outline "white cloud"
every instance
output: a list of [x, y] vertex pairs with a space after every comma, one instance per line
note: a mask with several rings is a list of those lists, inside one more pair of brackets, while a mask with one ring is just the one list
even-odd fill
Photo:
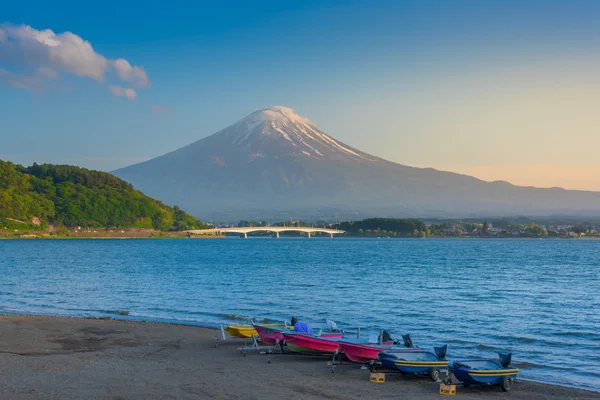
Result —
[[145, 88], [148, 84], [148, 79], [145, 71], [142, 67], [134, 66], [132, 67], [127, 60], [123, 59], [118, 59], [113, 61], [113, 65], [120, 79], [137, 85]]
[[151, 108], [152, 113], [160, 114], [161, 113], [166, 113], [170, 111], [170, 107], [168, 107], [157, 105], [153, 105]]
[[[59, 73], [63, 73], [91, 79], [102, 82], [106, 79], [116, 78], [121, 81], [141, 87], [146, 87], [149, 83], [145, 70], [139, 66], [133, 66], [125, 59], [110, 60], [95, 51], [90, 42], [71, 32], [55, 33], [51, 30], [38, 30], [26, 25], [18, 25], [2, 24], [0, 28], [0, 65], [11, 66], [15, 76], [19, 75], [23, 78], [28, 77], [34, 77], [41, 82], [45, 79], [56, 79]], [[130, 92], [126, 96], [131, 99]]]
[[117, 85], [110, 85], [109, 87], [112, 93], [116, 96], [120, 96], [127, 97], [128, 100], [135, 100], [137, 94], [134, 89], [130, 88], [124, 88]]

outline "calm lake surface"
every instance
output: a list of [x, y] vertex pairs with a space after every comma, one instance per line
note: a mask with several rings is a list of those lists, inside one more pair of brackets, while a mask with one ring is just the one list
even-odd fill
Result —
[[[349, 239], [253, 238], [248, 239], [229, 238], [194, 240], [0, 240], [0, 313], [82, 316], [104, 316], [110, 314], [116, 318], [150, 320], [214, 326], [225, 323], [245, 321], [247, 317], [282, 321], [296, 315], [303, 320], [320, 325], [329, 317], [348, 330], [360, 325], [365, 335], [380, 328], [388, 328], [396, 338], [410, 332], [415, 344], [424, 347], [449, 343], [448, 359], [478, 356], [495, 358], [498, 351], [511, 351], [522, 378], [581, 387], [600, 391], [600, 241], [558, 240]], [[130, 316], [119, 316], [116, 310], [129, 310]]]

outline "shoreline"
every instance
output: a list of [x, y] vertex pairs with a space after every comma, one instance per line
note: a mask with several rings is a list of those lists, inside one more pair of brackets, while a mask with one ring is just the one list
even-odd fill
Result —
[[[229, 237], [237, 237], [234, 235], [230, 236], [224, 235], [193, 235], [189, 236], [185, 235], [159, 235], [153, 236], [149, 235], [129, 236], [78, 236], [60, 235], [40, 234], [39, 236], [35, 234], [18, 236], [10, 236], [0, 234], [0, 240], [90, 240], [113, 239], [223, 239]], [[336, 236], [336, 239], [360, 239], [379, 240], [383, 239], [398, 240], [412, 239], [415, 240], [437, 240], [441, 239], [446, 240], [537, 240], [552, 241], [556, 240], [565, 241], [593, 241], [600, 240], [600, 237], [586, 237], [576, 238], [554, 237], [475, 237], [465, 236], [461, 237], [451, 236], [427, 237], [394, 237], [396, 238], [380, 237], [352, 236]], [[281, 238], [288, 238], [307, 239], [302, 236], [289, 236], [281, 235]], [[263, 235], [250, 236], [247, 238], [268, 238], [271, 236]], [[330, 239], [329, 237], [321, 236], [315, 236], [311, 238], [324, 239]]]
[[116, 239], [120, 240], [143, 239], [222, 239], [226, 237], [225, 235], [206, 235], [198, 237], [196, 236], [188, 237], [190, 236], [163, 236], [159, 235], [155, 236], [65, 236], [35, 236], [37, 235], [31, 236], [30, 235], [19, 237], [0, 236], [0, 240], [107, 240]]
[[[45, 316], [1, 313], [0, 318], [0, 397], [14, 399], [45, 398], [161, 398], [167, 396], [178, 398], [211, 397], [221, 399], [271, 399], [282, 398], [315, 399], [319, 398], [342, 399], [358, 397], [397, 398], [399, 389], [408, 398], [439, 399], [439, 386], [426, 378], [393, 376], [383, 385], [369, 383], [369, 373], [356, 364], [346, 364], [336, 367], [336, 373], [332, 375], [329, 359], [290, 354], [265, 356], [252, 351], [243, 357], [237, 349], [245, 341], [237, 339], [215, 342], [216, 328], [189, 324], [131, 320], [127, 319], [61, 316]], [[562, 398], [600, 399], [600, 392], [568, 386], [518, 379], [509, 396], [516, 399], [539, 399]], [[465, 388], [458, 386], [458, 395], [470, 399], [489, 399], [506, 397], [498, 386], [489, 386]]]

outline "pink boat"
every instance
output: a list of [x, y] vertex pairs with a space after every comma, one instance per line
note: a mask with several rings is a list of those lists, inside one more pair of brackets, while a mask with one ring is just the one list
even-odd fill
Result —
[[254, 328], [257, 332], [261, 340], [264, 344], [271, 345], [275, 345], [283, 341], [283, 337], [281, 333], [281, 329], [278, 329], [263, 327], [259, 325], [254, 325]]
[[378, 359], [379, 352], [417, 352], [421, 350], [420, 348], [408, 348], [404, 346], [394, 345], [393, 342], [389, 342], [381, 344], [365, 343], [367, 344], [353, 343], [345, 341], [341, 341], [337, 344], [339, 345], [339, 352], [342, 353], [351, 361], [359, 363], [366, 363]]
[[[289, 329], [282, 328], [268, 327], [258, 325], [254, 325], [254, 329], [255, 328], [262, 342], [268, 345], [275, 345], [284, 341], [283, 332], [293, 333], [293, 330]], [[340, 332], [323, 332], [319, 337], [325, 338], [340, 339], [344, 335]]]
[[[333, 354], [340, 351], [340, 338], [335, 338], [296, 333], [285, 333], [284, 331], [283, 336], [286, 342], [289, 351], [301, 353]], [[361, 345], [369, 345], [369, 340], [365, 338], [363, 339], [345, 339]], [[394, 341], [386, 341], [380, 345], [390, 347], [394, 345]]]
[[336, 352], [338, 348], [338, 342], [341, 337], [335, 338], [331, 338], [317, 337], [311, 334], [293, 333], [282, 333], [289, 351], [301, 353], [314, 353], [323, 354], [330, 353], [332, 354]]

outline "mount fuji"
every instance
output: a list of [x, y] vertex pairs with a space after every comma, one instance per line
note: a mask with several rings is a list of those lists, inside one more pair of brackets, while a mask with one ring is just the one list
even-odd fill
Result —
[[355, 219], [374, 216], [423, 217], [485, 217], [527, 215], [600, 215], [600, 192], [569, 191], [558, 188], [544, 189], [516, 186], [506, 182], [486, 182], [469, 176], [426, 168], [416, 168], [394, 163], [366, 153], [343, 143], [319, 130], [315, 124], [286, 107], [276, 106], [256, 111], [227, 128], [182, 148], [150, 160], [114, 171], [115, 175], [131, 183], [146, 194], [182, 208], [203, 219], [224, 222], [240, 219]]

